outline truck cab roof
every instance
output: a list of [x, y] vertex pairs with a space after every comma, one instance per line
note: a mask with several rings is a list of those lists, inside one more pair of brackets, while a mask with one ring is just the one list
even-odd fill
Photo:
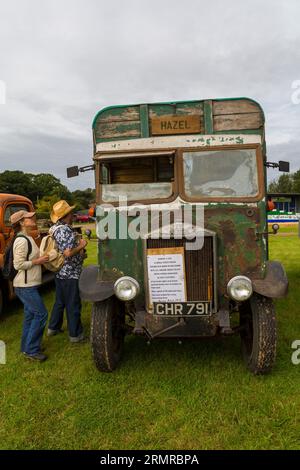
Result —
[[20, 202], [24, 202], [29, 203], [32, 207], [32, 203], [30, 199], [24, 196], [14, 194], [4, 193], [0, 193], [0, 206], [1, 206], [5, 203], [9, 202], [13, 202], [17, 201]]

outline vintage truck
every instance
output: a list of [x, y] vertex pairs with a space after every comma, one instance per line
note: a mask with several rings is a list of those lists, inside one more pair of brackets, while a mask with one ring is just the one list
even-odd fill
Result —
[[[0, 316], [3, 311], [4, 303], [15, 298], [14, 290], [11, 282], [3, 279], [1, 272], [1, 268], [3, 264], [5, 249], [10, 242], [13, 236], [13, 233], [10, 222], [10, 217], [15, 211], [21, 210], [34, 211], [34, 207], [32, 201], [24, 196], [12, 194], [0, 193]], [[47, 232], [47, 227], [44, 231], [37, 228], [32, 234], [38, 244], [39, 244], [42, 236]], [[49, 272], [43, 272], [43, 282], [48, 282], [53, 280], [53, 274]]]
[[[67, 171], [69, 178], [89, 169], [95, 170], [97, 202], [96, 217], [99, 263], [84, 270], [80, 280], [81, 298], [92, 302], [91, 342], [94, 360], [100, 371], [113, 371], [121, 357], [125, 333], [142, 335], [149, 341], [158, 338], [198, 338], [237, 334], [241, 336], [242, 352], [247, 367], [254, 374], [268, 373], [274, 364], [276, 355], [276, 321], [273, 300], [287, 295], [288, 281], [281, 263], [268, 259], [268, 239], [266, 185], [266, 166], [278, 167], [282, 171], [288, 171], [288, 162], [267, 163], [263, 109], [256, 101], [246, 98], [235, 98], [132, 105], [108, 107], [98, 112], [93, 123], [94, 156], [92, 165], [80, 168], [72, 166]], [[136, 236], [136, 226], [145, 224], [145, 219], [149, 224], [140, 237]], [[191, 248], [191, 240], [200, 244]], [[185, 211], [189, 212], [189, 221], [184, 217]]]

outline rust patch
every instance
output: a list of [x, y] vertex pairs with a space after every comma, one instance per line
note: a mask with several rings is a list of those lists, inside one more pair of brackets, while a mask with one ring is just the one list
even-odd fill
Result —
[[106, 250], [104, 253], [105, 258], [112, 259], [113, 255], [111, 251], [110, 250]]
[[221, 222], [220, 221], [220, 225], [221, 231], [222, 229], [224, 243], [225, 247], [228, 247], [228, 245], [234, 245], [234, 244], [236, 240], [236, 229], [232, 221], [230, 220], [226, 220]]

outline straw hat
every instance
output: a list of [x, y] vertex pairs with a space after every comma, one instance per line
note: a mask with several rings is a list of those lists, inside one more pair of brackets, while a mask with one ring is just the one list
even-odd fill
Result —
[[10, 217], [10, 221], [13, 225], [25, 218], [30, 218], [34, 216], [35, 214], [35, 212], [30, 212], [23, 210], [19, 210], [11, 215]]
[[71, 206], [64, 200], [61, 200], [56, 203], [53, 206], [50, 216], [52, 222], [55, 223], [59, 220], [66, 216], [68, 214], [76, 207], [75, 205]]

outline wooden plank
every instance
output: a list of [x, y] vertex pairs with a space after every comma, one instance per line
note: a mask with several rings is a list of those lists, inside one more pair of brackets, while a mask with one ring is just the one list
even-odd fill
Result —
[[252, 129], [257, 129], [263, 126], [263, 121], [261, 113], [249, 113], [247, 114], [231, 114], [214, 116], [213, 120], [214, 130], [215, 131], [243, 130]]
[[97, 120], [97, 123], [101, 122], [102, 123], [108, 122], [123, 121], [138, 121], [140, 117], [139, 109], [138, 105], [133, 107], [115, 108], [106, 110], [102, 112], [99, 116]]
[[201, 124], [199, 116], [189, 115], [181, 115], [183, 116], [175, 115], [168, 115], [166, 116], [153, 118], [151, 121], [151, 135], [165, 135], [184, 134], [201, 133]]
[[213, 101], [213, 115], [235, 114], [252, 113], [256, 113], [261, 112], [259, 105], [249, 100], [241, 99], [242, 100]]
[[149, 118], [152, 119], [158, 117], [162, 117], [166, 115], [192, 115], [203, 116], [203, 107], [202, 103], [179, 103], [174, 105], [167, 104], [163, 105], [149, 105]]
[[136, 121], [127, 121], [99, 122], [96, 127], [95, 132], [96, 136], [96, 140], [108, 138], [133, 137], [140, 137], [140, 120]]
[[180, 114], [189, 115], [194, 115], [203, 116], [203, 105], [202, 101], [197, 103], [178, 103], [176, 107], [176, 115], [182, 115]]

